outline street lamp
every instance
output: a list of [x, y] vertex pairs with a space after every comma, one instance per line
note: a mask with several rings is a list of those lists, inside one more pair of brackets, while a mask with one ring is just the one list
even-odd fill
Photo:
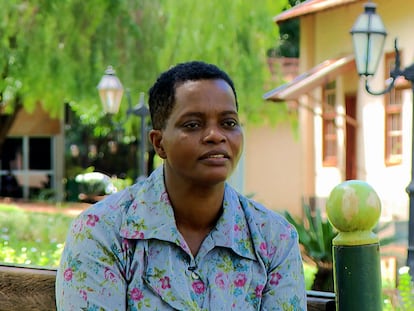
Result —
[[397, 40], [395, 40], [395, 67], [390, 73], [390, 83], [383, 91], [372, 91], [368, 84], [369, 77], [374, 75], [377, 69], [378, 64], [382, 54], [386, 35], [386, 31], [379, 15], [376, 14], [376, 5], [371, 2], [365, 3], [365, 11], [357, 19], [351, 31], [354, 46], [355, 56], [358, 74], [365, 79], [365, 87], [368, 93], [374, 95], [382, 95], [388, 92], [393, 88], [398, 77], [403, 77], [411, 83], [413, 103], [412, 116], [412, 148], [411, 171], [411, 180], [406, 189], [409, 196], [409, 212], [408, 235], [408, 244], [407, 265], [410, 269], [410, 274], [414, 275], [414, 64], [404, 69], [400, 69], [400, 57], [397, 45]]
[[[103, 107], [105, 113], [112, 115], [118, 113], [124, 90], [124, 89], [112, 66], [108, 66], [103, 77], [101, 79], [97, 87], [99, 92]], [[126, 92], [128, 103], [127, 118], [132, 114], [140, 117], [140, 121], [141, 125], [140, 130], [140, 143], [139, 172], [137, 175], [138, 179], [147, 176], [146, 159], [147, 135], [146, 118], [149, 114], [149, 110], [146, 106], [143, 92], [140, 93], [140, 98], [138, 104], [134, 107], [132, 107], [130, 93], [128, 89]]]

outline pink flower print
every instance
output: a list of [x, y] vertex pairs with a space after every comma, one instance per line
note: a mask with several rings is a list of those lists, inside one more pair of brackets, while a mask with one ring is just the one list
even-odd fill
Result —
[[136, 239], [143, 239], [144, 237], [144, 233], [139, 231], [135, 230], [132, 235], [131, 238]]
[[99, 217], [98, 216], [93, 214], [88, 214], [90, 215], [86, 215], [88, 216], [88, 220], [86, 222], [87, 225], [93, 227], [94, 227], [97, 222], [99, 221]]
[[282, 277], [280, 273], [278, 272], [274, 273], [271, 274], [270, 284], [273, 285], [277, 285], [279, 284], [279, 280], [283, 278]]
[[263, 255], [264, 256], [269, 257], [267, 244], [264, 242], [262, 242], [259, 247], [261, 252]]
[[129, 238], [130, 234], [129, 235], [129, 230], [124, 228], [120, 230], [120, 234], [122, 237]]
[[134, 201], [131, 205], [130, 207], [132, 210], [136, 210], [138, 206], [138, 204]]
[[114, 205], [115, 204], [110, 204], [109, 207], [111, 210], [117, 210], [119, 207], [120, 206], [116, 204]]
[[164, 277], [160, 279], [161, 284], [161, 288], [164, 289], [172, 288], [171, 287], [170, 282], [170, 278], [167, 276]]
[[82, 232], [83, 228], [83, 226], [84, 226], [82, 221], [78, 219], [79, 220], [75, 220], [74, 223], [72, 227], [72, 232], [75, 234]]
[[167, 192], [163, 192], [165, 193], [162, 193], [160, 197], [160, 201], [168, 204], [169, 202], [169, 197]]
[[234, 282], [235, 286], [238, 287], [243, 287], [245, 285], [247, 278], [245, 274], [243, 273], [239, 273], [236, 277], [235, 281]]
[[126, 238], [122, 239], [122, 250], [123, 252], [127, 252], [129, 250], [130, 246], [128, 240], [129, 239], [124, 239]]
[[258, 285], [255, 289], [255, 293], [256, 297], [260, 297], [258, 298], [262, 297], [262, 293], [264, 286], [262, 285]]
[[215, 281], [216, 284], [219, 288], [224, 289], [228, 286], [226, 286], [227, 282], [227, 277], [223, 272], [219, 272], [216, 276]]
[[273, 246], [271, 246], [267, 253], [269, 258], [272, 258], [275, 254], [277, 250], [277, 247]]
[[190, 251], [190, 250], [186, 242], [184, 241], [185, 242], [180, 242], [180, 245], [182, 249], [186, 251]]
[[286, 234], [282, 233], [281, 235], [280, 233], [280, 240], [287, 240], [289, 236]]
[[72, 268], [67, 268], [64, 272], [64, 278], [66, 281], [70, 281], [71, 280], [73, 276], [73, 272]]
[[142, 292], [142, 291], [137, 288], [133, 288], [130, 293], [131, 299], [134, 301], [139, 301], [143, 299], [144, 297], [143, 293]]
[[80, 290], [79, 293], [81, 297], [84, 301], [87, 301], [88, 296], [87, 298], [87, 292], [84, 290]]
[[111, 268], [105, 267], [104, 274], [105, 279], [110, 281], [115, 282], [116, 280], [116, 275], [109, 269]]
[[235, 224], [233, 229], [234, 229], [235, 232], [240, 231], [241, 231], [239, 225]]
[[202, 294], [205, 290], [205, 286], [203, 282], [199, 280], [192, 282], [192, 287], [195, 292], [195, 293], [200, 294]]

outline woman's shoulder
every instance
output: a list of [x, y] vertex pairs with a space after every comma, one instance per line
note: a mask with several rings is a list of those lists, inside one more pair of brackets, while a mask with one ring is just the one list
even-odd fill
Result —
[[243, 196], [239, 196], [241, 203], [246, 215], [248, 221], [254, 223], [256, 228], [265, 235], [270, 235], [274, 236], [275, 234], [282, 235], [296, 236], [296, 231], [293, 225], [288, 222], [286, 218], [282, 215], [280, 211], [273, 210], [268, 208], [261, 203], [254, 200], [254, 199]]
[[88, 218], [92, 217], [97, 218], [104, 219], [108, 222], [112, 222], [121, 221], [124, 215], [128, 210], [134, 200], [134, 194], [136, 194], [139, 189], [140, 185], [139, 184], [135, 184], [122, 190], [107, 196], [100, 201], [91, 205], [82, 212], [77, 218]]

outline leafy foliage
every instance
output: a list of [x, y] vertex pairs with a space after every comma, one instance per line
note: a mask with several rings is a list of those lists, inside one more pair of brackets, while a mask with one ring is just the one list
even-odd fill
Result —
[[[195, 2], [191, 0], [174, 1], [160, 0], [125, 1], [99, 0], [47, 0], [20, 0], [2, 2], [0, 29], [0, 71], [3, 77], [0, 81], [0, 89], [3, 112], [13, 110], [12, 100], [20, 96], [26, 109], [33, 109], [37, 102], [41, 102], [52, 115], [61, 116], [63, 103], [69, 103], [86, 123], [98, 124], [103, 115], [96, 87], [107, 65], [113, 65], [126, 88], [130, 88], [132, 95], [148, 89], [159, 73], [175, 63], [193, 59], [198, 59], [216, 63], [224, 68], [235, 79], [243, 115], [254, 121], [261, 121], [264, 115], [282, 118], [285, 111], [273, 105], [264, 105], [261, 98], [270, 76], [266, 61], [266, 50], [275, 44], [278, 29], [271, 19], [287, 5], [287, 0], [281, 1], [264, 0], [259, 6], [255, 2], [240, 0], [224, 1], [218, 0]], [[136, 120], [130, 119], [126, 129], [133, 134], [138, 127]], [[128, 107], [122, 107], [123, 113]]]
[[324, 220], [319, 209], [317, 209], [312, 213], [310, 206], [304, 203], [303, 208], [305, 218], [299, 220], [294, 218], [289, 212], [285, 211], [285, 215], [288, 221], [293, 224], [298, 232], [300, 244], [303, 246], [305, 260], [306, 259], [310, 260], [319, 266], [325, 263], [332, 263], [332, 240], [337, 234], [336, 230], [327, 219]]
[[398, 283], [397, 288], [390, 292], [389, 290], [385, 293], [384, 298], [383, 311], [409, 311], [414, 310], [414, 284], [411, 276], [409, 272], [409, 267], [404, 266], [399, 269], [398, 274]]
[[399, 284], [397, 288], [400, 294], [401, 300], [402, 310], [413, 310], [414, 308], [414, 287], [412, 278], [407, 267], [407, 269], [404, 269], [400, 270], [399, 279]]
[[327, 219], [323, 219], [319, 209], [312, 211], [309, 204], [303, 204], [304, 219], [295, 219], [289, 212], [285, 211], [285, 216], [290, 223], [298, 230], [299, 240], [303, 250], [302, 255], [305, 261], [311, 262], [316, 265], [317, 270], [313, 281], [312, 288], [314, 290], [333, 291], [334, 287], [333, 282], [333, 266], [332, 243], [332, 239], [336, 236], [337, 232]]

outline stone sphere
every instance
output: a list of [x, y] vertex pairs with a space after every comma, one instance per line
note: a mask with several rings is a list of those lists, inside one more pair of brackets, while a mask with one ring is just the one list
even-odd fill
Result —
[[375, 226], [379, 219], [381, 212], [381, 202], [375, 190], [366, 182], [357, 180], [348, 180], [336, 186], [331, 192], [326, 204], [326, 208], [328, 217], [333, 226], [340, 232], [350, 232], [371, 230]]

